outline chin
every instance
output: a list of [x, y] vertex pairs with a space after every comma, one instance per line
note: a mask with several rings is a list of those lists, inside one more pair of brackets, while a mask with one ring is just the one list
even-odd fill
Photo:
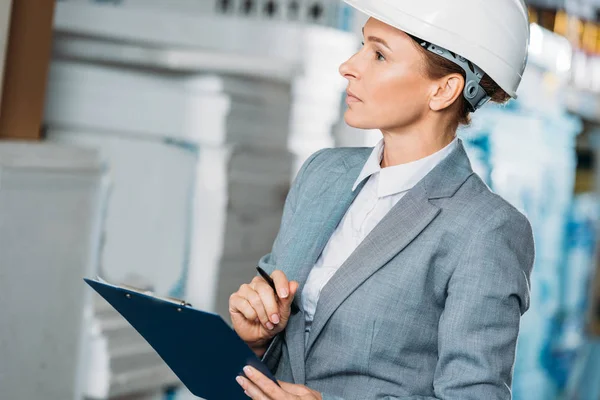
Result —
[[377, 125], [363, 116], [358, 115], [350, 109], [347, 109], [344, 115], [344, 120], [347, 125], [354, 128], [367, 130], [372, 129], [377, 129]]

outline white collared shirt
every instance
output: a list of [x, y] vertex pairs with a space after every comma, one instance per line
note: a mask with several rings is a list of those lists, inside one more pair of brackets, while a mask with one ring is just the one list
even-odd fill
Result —
[[302, 305], [305, 312], [306, 325], [305, 340], [308, 337], [320, 294], [322, 289], [338, 269], [371, 231], [408, 191], [427, 175], [431, 170], [450, 154], [457, 144], [457, 137], [448, 146], [433, 154], [413, 162], [385, 168], [380, 168], [384, 147], [383, 139], [376, 145], [352, 188], [353, 192], [364, 179], [368, 180], [347, 211], [343, 218], [332, 235], [309, 275], [302, 292]]

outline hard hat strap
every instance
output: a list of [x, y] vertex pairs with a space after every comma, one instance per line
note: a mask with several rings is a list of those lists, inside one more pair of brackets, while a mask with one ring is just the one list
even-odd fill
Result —
[[463, 95], [469, 105], [470, 111], [473, 112], [480, 108], [490, 100], [490, 97], [480, 85], [481, 80], [485, 74], [480, 68], [463, 57], [444, 48], [410, 35], [420, 45], [427, 50], [448, 60], [459, 66], [465, 71], [466, 77]]

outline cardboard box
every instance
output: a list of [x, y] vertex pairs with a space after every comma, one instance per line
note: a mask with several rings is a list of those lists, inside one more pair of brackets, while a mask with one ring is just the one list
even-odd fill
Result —
[[[4, 78], [2, 88], [2, 100], [0, 104], [0, 138], [35, 140], [40, 139], [48, 69], [51, 55], [53, 16], [54, 16], [55, 0], [21, 0], [13, 2], [10, 17], [10, 25], [4, 67]], [[5, 9], [0, 9], [1, 14]]]
[[3, 0], [0, 4], [0, 107], [2, 102], [2, 91], [4, 71], [5, 62], [6, 54], [6, 49], [8, 41], [12, 0]]

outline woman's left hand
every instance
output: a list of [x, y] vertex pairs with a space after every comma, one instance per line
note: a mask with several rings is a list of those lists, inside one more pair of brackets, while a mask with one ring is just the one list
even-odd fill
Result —
[[248, 366], [244, 368], [244, 372], [249, 379], [238, 375], [237, 380], [249, 397], [255, 400], [322, 400], [321, 394], [305, 386], [279, 381], [278, 382], [281, 387], [277, 386], [275, 383], [253, 367]]

